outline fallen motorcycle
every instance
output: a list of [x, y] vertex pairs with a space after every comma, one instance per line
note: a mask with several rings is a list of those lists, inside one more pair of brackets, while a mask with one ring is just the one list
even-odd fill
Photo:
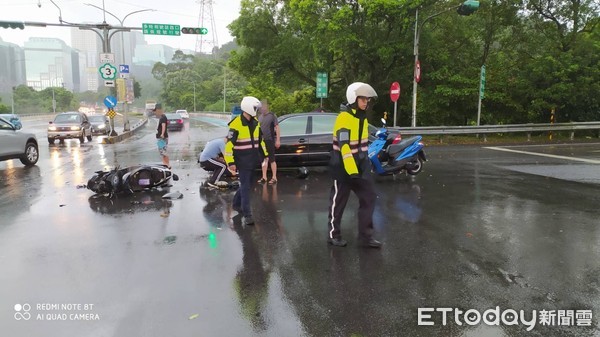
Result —
[[169, 183], [172, 178], [175, 182], [180, 178], [170, 170], [166, 165], [160, 164], [148, 164], [122, 168], [117, 167], [113, 169], [102, 171], [96, 171], [94, 175], [88, 180], [86, 187], [90, 190], [98, 194], [107, 194], [112, 195], [124, 193], [132, 193], [162, 187], [170, 187]]

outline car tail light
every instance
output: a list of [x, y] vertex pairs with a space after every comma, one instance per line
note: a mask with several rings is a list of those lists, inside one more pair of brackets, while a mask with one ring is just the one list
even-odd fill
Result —
[[171, 121], [167, 120], [167, 124], [170, 124], [170, 122]]
[[400, 143], [401, 139], [401, 135], [399, 134], [398, 134], [393, 141], [392, 144], [395, 144]]
[[183, 120], [182, 119], [178, 119], [177, 122], [178, 124], [182, 124], [183, 122]]

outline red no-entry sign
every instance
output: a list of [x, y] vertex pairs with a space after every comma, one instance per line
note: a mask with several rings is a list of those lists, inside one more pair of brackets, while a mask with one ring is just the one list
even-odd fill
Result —
[[390, 97], [392, 101], [393, 102], [397, 102], [400, 96], [401, 91], [400, 86], [398, 82], [394, 82], [391, 84], [390, 91]]

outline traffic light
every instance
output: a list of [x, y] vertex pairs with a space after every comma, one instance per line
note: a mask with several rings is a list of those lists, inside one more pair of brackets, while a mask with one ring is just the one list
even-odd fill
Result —
[[183, 34], [187, 34], [206, 35], [208, 32], [208, 28], [184, 27], [182, 28], [181, 29], [181, 33]]
[[458, 14], [462, 15], [467, 16], [471, 14], [476, 11], [479, 7], [479, 1], [471, 0], [466, 0], [458, 7], [457, 12]]
[[4, 28], [19, 29], [24, 29], [24, 23], [22, 22], [16, 22], [4, 21], [0, 21], [0, 27]]

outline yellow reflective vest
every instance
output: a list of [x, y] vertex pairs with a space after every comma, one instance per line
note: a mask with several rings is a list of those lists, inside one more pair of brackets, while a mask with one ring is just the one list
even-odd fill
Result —
[[253, 116], [249, 121], [243, 114], [234, 118], [229, 124], [229, 131], [227, 137], [227, 141], [225, 145], [224, 159], [228, 165], [235, 165], [239, 169], [255, 169], [260, 165], [259, 151], [262, 151], [265, 157], [269, 154], [263, 139], [258, 120]]
[[367, 175], [370, 171], [370, 163], [368, 159], [368, 122], [366, 118], [366, 112], [348, 108], [347, 110], [341, 111], [336, 120], [333, 131], [333, 151], [330, 166], [334, 179], [345, 179], [351, 177], [362, 177]]

